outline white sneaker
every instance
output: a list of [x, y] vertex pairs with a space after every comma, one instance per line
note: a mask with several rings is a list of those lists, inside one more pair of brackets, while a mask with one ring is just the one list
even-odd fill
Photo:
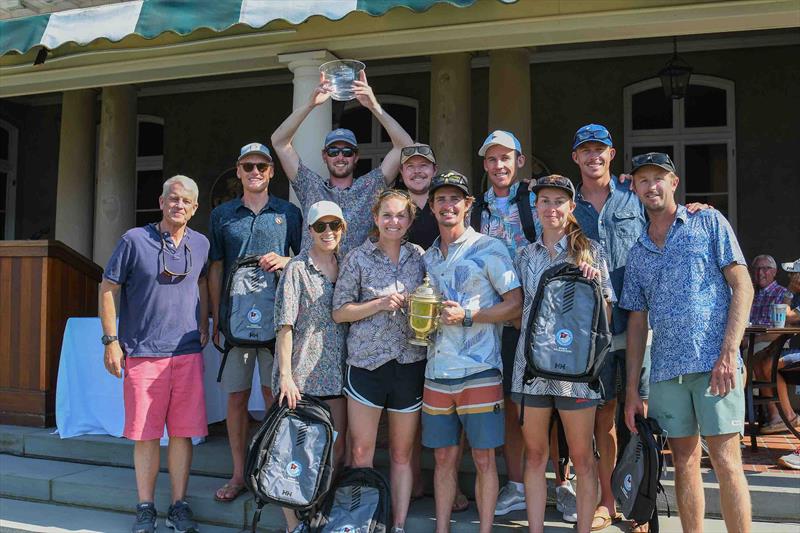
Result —
[[781, 457], [777, 460], [778, 465], [789, 469], [800, 470], [800, 448], [796, 448], [792, 453], [785, 455]]
[[515, 483], [509, 481], [506, 485], [502, 487], [498, 495], [496, 506], [494, 514], [497, 516], [501, 516], [513, 511], [526, 509], [524, 485], [519, 484], [519, 488]]
[[563, 520], [570, 523], [577, 523], [576, 494], [570, 482], [568, 480], [565, 485], [558, 486], [556, 489], [556, 507], [558, 511], [562, 513]]

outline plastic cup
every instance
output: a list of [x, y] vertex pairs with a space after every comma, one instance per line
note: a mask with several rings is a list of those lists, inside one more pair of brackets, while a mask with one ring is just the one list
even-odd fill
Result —
[[778, 328], [783, 328], [785, 325], [786, 318], [788, 310], [788, 306], [785, 304], [771, 304], [771, 316], [772, 326]]
[[319, 68], [323, 74], [325, 80], [330, 86], [332, 90], [331, 98], [338, 101], [347, 101], [355, 98], [355, 94], [353, 90], [353, 81], [359, 79], [359, 74], [365, 67], [364, 63], [356, 60], [334, 60], [322, 64]]

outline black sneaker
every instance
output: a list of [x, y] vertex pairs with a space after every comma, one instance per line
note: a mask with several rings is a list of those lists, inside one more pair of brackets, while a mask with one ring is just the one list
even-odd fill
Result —
[[172, 528], [177, 533], [199, 533], [199, 529], [197, 523], [193, 518], [193, 514], [187, 502], [180, 500], [170, 506], [168, 512], [167, 517], [165, 522], [167, 527]]
[[131, 529], [132, 533], [154, 533], [157, 527], [156, 521], [157, 513], [153, 502], [145, 502], [136, 505], [136, 520]]

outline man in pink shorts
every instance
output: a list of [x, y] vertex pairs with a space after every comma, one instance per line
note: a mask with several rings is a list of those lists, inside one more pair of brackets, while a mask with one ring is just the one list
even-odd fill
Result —
[[[185, 498], [192, 456], [191, 437], [208, 435], [204, 394], [202, 349], [208, 339], [208, 309], [206, 271], [209, 242], [205, 236], [188, 228], [187, 223], [197, 209], [198, 189], [194, 181], [184, 176], [175, 176], [165, 181], [159, 203], [163, 215], [161, 221], [127, 231], [119, 241], [106, 267], [100, 289], [100, 316], [104, 334], [101, 341], [105, 346], [104, 363], [107, 370], [118, 378], [124, 376], [125, 437], [134, 441], [134, 461], [139, 502], [132, 533], [151, 533], [155, 531], [157, 513], [154, 502], [154, 490], [160, 462], [159, 441], [166, 425], [169, 437], [168, 460], [172, 485], [172, 497], [165, 524], [179, 533], [199, 532]], [[115, 296], [119, 296], [119, 314], [115, 304]]]

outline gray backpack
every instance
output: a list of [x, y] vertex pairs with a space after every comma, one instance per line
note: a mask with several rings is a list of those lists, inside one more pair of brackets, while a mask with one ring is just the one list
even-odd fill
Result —
[[325, 403], [311, 396], [303, 395], [294, 409], [290, 409], [285, 402], [275, 402], [267, 413], [265, 420], [250, 442], [245, 465], [245, 482], [255, 499], [256, 508], [251, 530], [255, 532], [264, 505], [271, 503], [295, 510], [302, 516], [314, 513], [317, 506], [330, 488], [333, 474], [333, 452], [334, 434], [330, 409]]
[[525, 376], [527, 383], [536, 377], [599, 385], [598, 376], [611, 343], [611, 338], [605, 302], [599, 282], [585, 278], [577, 267], [570, 263], [562, 263], [550, 268], [542, 274], [529, 319], [525, 341], [527, 366]]
[[223, 356], [217, 378], [219, 383], [224, 369], [228, 354], [232, 347], [244, 346], [269, 348], [274, 353], [275, 336], [274, 317], [273, 309], [278, 278], [276, 273], [263, 271], [259, 265], [259, 256], [249, 256], [237, 260], [230, 270], [222, 295], [227, 298], [225, 314], [220, 320], [220, 329], [225, 338], [225, 347], [216, 346]]
[[388, 482], [380, 472], [371, 468], [345, 468], [337, 478], [333, 487], [323, 501], [316, 515], [306, 522], [299, 530], [305, 533], [387, 533], [392, 522], [391, 513], [391, 496]]

